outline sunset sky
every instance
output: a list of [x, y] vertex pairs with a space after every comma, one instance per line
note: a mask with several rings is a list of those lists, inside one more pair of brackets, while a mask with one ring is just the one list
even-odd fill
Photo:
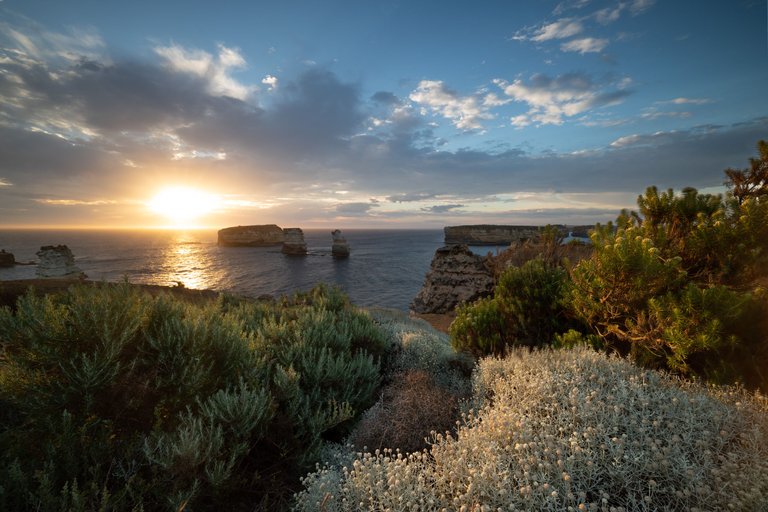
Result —
[[584, 224], [610, 220], [649, 186], [718, 190], [726, 167], [746, 167], [758, 139], [768, 139], [768, 47], [765, 0], [700, 0], [332, 1], [86, 1], [0, 0], [0, 227], [102, 227], [263, 224], [306, 227], [430, 227], [478, 223], [535, 224], [558, 223]]

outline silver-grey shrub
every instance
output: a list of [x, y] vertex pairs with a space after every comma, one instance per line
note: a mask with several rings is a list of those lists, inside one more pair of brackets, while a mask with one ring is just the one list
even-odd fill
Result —
[[768, 404], [764, 397], [729, 388], [703, 388], [582, 348], [558, 351], [518, 349], [502, 359], [482, 359], [474, 376], [473, 411], [455, 435], [436, 435], [431, 449], [407, 455], [390, 451], [359, 453], [351, 463], [322, 467], [305, 479], [305, 489], [297, 496], [296, 511], [420, 510], [639, 511], [768, 510]]

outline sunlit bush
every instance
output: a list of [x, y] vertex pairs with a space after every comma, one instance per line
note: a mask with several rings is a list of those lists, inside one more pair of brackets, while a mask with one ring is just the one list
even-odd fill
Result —
[[305, 489], [297, 496], [296, 511], [429, 510], [631, 511], [764, 510], [768, 507], [768, 404], [764, 398], [733, 389], [706, 389], [583, 348], [559, 351], [518, 349], [505, 358], [481, 360], [474, 381], [474, 411], [455, 435], [436, 435], [432, 449], [407, 455], [389, 450], [358, 454], [344, 464], [322, 467], [305, 479]]

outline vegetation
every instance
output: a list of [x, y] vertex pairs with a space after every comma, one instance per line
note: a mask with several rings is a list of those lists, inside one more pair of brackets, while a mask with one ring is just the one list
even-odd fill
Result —
[[0, 377], [0, 510], [110, 510], [253, 509], [254, 502], [265, 508], [283, 502], [290, 486], [317, 460], [323, 439], [344, 436], [356, 417], [373, 403], [389, 341], [366, 314], [351, 307], [341, 292], [321, 287], [275, 304], [220, 299], [199, 307], [166, 296], [152, 297], [126, 285], [77, 286], [60, 295], [40, 297], [31, 292], [20, 299], [14, 310], [0, 309], [0, 339], [3, 348]]
[[325, 286], [270, 302], [197, 296], [194, 303], [163, 294], [154, 296], [127, 284], [78, 285], [57, 294], [26, 293], [11, 307], [0, 308], [0, 510], [284, 510], [306, 475], [292, 505], [299, 511], [406, 510], [768, 510], [768, 400], [737, 387], [704, 387], [697, 378], [768, 390], [768, 266], [768, 145], [761, 141], [748, 169], [726, 171], [729, 192], [725, 196], [649, 188], [638, 200], [638, 212], [622, 212], [614, 223], [594, 228], [591, 247], [564, 248], [556, 231], [545, 228], [540, 241], [521, 248], [521, 254], [494, 258], [497, 280], [494, 296], [460, 307], [449, 338], [398, 312], [356, 309], [340, 291]]
[[730, 389], [708, 389], [642, 369], [630, 363], [583, 348], [556, 351], [519, 348], [511, 351], [504, 359], [488, 358], [481, 360], [474, 375], [473, 410], [455, 434], [436, 434], [431, 449], [407, 454], [394, 449], [358, 454], [323, 467], [305, 479], [305, 490], [298, 495], [296, 511], [462, 510], [593, 511], [644, 511], [765, 510], [768, 506], [768, 404], [765, 399]]
[[768, 390], [768, 376], [764, 373], [768, 360], [768, 302], [764, 288], [768, 248], [768, 143], [759, 141], [759, 158], [750, 160], [750, 168], [726, 171], [729, 192], [725, 195], [702, 194], [690, 187], [677, 194], [671, 189], [661, 193], [654, 186], [638, 197], [638, 212], [621, 212], [615, 223], [596, 227], [591, 236], [591, 255], [572, 266], [566, 259], [553, 257], [551, 234], [543, 233], [542, 258], [503, 270], [493, 297], [461, 308], [451, 330], [453, 346], [476, 355], [501, 354], [510, 346], [571, 345], [574, 339], [630, 356], [640, 364], [719, 382], [741, 382], [753, 388]]
[[507, 347], [518, 345], [536, 346], [550, 343], [554, 335], [564, 329], [566, 320], [563, 300], [565, 296], [567, 274], [562, 268], [546, 264], [544, 259], [533, 259], [518, 267], [510, 267], [500, 277], [493, 296], [459, 308], [451, 329], [453, 347], [460, 351], [467, 351], [478, 356], [489, 354], [502, 354]]

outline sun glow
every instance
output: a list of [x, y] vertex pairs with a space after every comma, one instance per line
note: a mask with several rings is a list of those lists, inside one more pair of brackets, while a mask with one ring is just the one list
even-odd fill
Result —
[[147, 203], [150, 210], [167, 218], [174, 227], [190, 227], [203, 216], [215, 210], [220, 204], [220, 199], [215, 195], [196, 189], [178, 186], [166, 188], [160, 191]]

